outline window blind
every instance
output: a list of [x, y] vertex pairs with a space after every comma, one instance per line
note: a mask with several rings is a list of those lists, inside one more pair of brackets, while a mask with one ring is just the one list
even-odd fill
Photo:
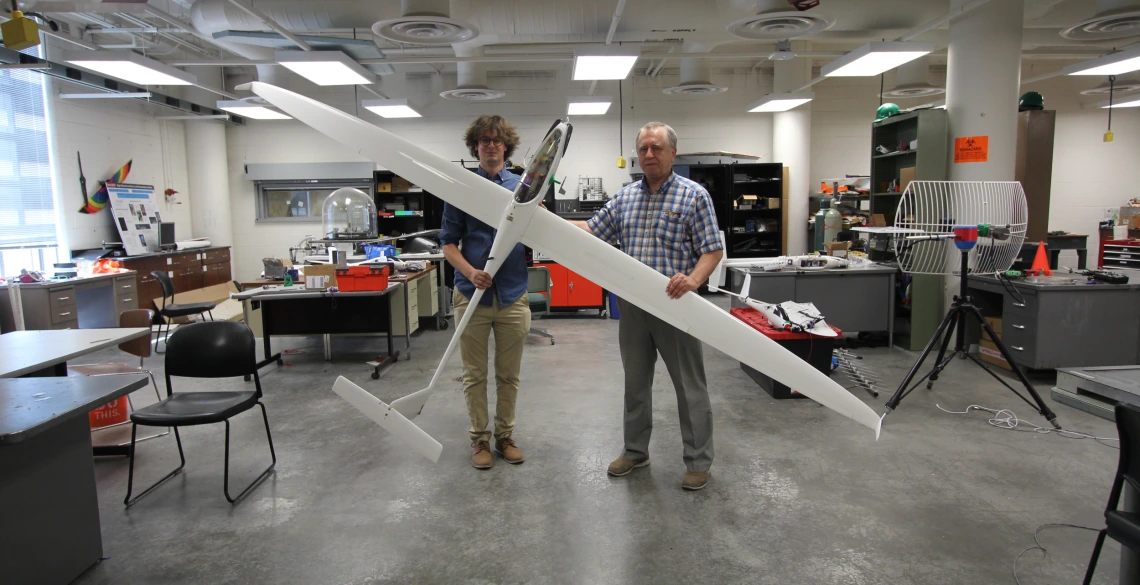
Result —
[[[8, 69], [0, 71], [0, 248], [40, 246], [54, 246], [56, 242], [56, 223], [53, 195], [45, 100], [45, 77], [35, 70]], [[25, 54], [41, 57], [42, 45], [23, 50]]]

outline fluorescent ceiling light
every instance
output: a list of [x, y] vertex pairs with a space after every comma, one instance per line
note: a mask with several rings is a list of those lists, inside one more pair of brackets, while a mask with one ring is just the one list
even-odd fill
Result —
[[794, 93], [770, 94], [759, 100], [752, 102], [747, 108], [747, 112], [780, 112], [789, 110], [814, 100], [814, 93], [810, 92], [804, 93]]
[[1140, 48], [1136, 48], [1106, 55], [1084, 62], [1068, 66], [1063, 70], [1066, 75], [1098, 75], [1102, 76], [1123, 74], [1133, 71], [1140, 70]]
[[151, 92], [101, 92], [97, 93], [63, 93], [59, 94], [59, 98], [70, 99], [99, 99], [122, 98], [148, 98], [152, 97]]
[[129, 51], [93, 51], [85, 53], [69, 55], [64, 59], [67, 63], [142, 86], [155, 85], [191, 85], [197, 82], [196, 76], [160, 62]]
[[608, 96], [589, 96], [585, 97], [572, 97], [568, 98], [568, 115], [605, 115], [612, 104], [612, 98]]
[[245, 117], [253, 119], [274, 120], [280, 120], [293, 119], [287, 115], [259, 104], [237, 100], [228, 101], [225, 100], [221, 101], [217, 101], [216, 108]]
[[825, 77], [868, 76], [875, 76], [932, 52], [934, 48], [933, 44], [906, 42], [871, 42], [822, 67], [821, 75]]
[[1119, 108], [1140, 107], [1140, 96], [1134, 96], [1127, 98], [1123, 98], [1123, 101], [1117, 101], [1114, 99], [1110, 107], [1108, 101], [1099, 102], [1098, 105], [1103, 108]]
[[640, 55], [639, 49], [622, 47], [589, 47], [578, 49], [575, 53], [573, 80], [617, 80], [626, 79]]
[[400, 98], [398, 99], [387, 99], [363, 100], [362, 105], [370, 111], [384, 118], [405, 118], [422, 117], [420, 113], [411, 107], [407, 99]]
[[344, 53], [339, 51], [277, 51], [274, 58], [277, 62], [320, 86], [371, 84], [375, 82], [375, 75]]

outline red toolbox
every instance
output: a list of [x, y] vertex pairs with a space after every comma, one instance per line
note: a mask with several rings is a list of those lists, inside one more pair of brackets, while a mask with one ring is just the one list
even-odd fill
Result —
[[373, 264], [356, 266], [336, 268], [337, 287], [340, 292], [375, 291], [387, 290], [390, 271], [390, 265]]
[[[809, 363], [823, 373], [830, 376], [834, 343], [838, 338], [816, 336], [808, 333], [798, 333], [772, 328], [763, 314], [751, 307], [739, 307], [730, 309], [731, 314]], [[805, 397], [795, 390], [742, 363], [740, 367], [775, 399]], [[842, 331], [832, 325], [833, 330], [841, 336]]]

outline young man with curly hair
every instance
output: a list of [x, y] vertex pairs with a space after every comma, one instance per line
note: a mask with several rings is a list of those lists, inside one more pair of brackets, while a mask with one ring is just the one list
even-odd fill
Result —
[[[494, 228], [451, 205], [445, 203], [440, 238], [446, 260], [455, 268], [455, 289], [453, 300], [457, 324], [467, 310], [475, 310], [460, 340], [460, 351], [464, 367], [463, 384], [470, 422], [469, 436], [472, 447], [472, 465], [479, 469], [491, 468], [493, 461], [490, 446], [491, 433], [488, 429], [488, 343], [491, 332], [495, 335], [495, 373], [497, 402], [494, 426], [495, 449], [508, 463], [520, 464], [525, 457], [512, 438], [515, 424], [515, 409], [523, 349], [531, 322], [527, 290], [528, 281], [524, 246], [517, 243], [493, 278], [484, 269], [496, 232]], [[506, 162], [519, 146], [516, 128], [501, 116], [484, 115], [475, 120], [465, 132], [464, 138], [468, 151], [480, 161], [475, 173], [513, 191], [520, 178], [505, 169]], [[488, 289], [477, 307], [470, 307], [470, 299], [476, 289]]]

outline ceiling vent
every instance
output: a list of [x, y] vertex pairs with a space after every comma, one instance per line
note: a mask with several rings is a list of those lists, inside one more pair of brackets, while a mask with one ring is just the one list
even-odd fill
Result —
[[884, 98], [916, 98], [933, 96], [945, 93], [945, 89], [928, 83], [929, 71], [929, 57], [920, 57], [900, 66], [898, 70], [895, 87], [882, 93]]
[[818, 33], [833, 27], [834, 21], [825, 15], [814, 11], [788, 11], [789, 6], [786, 0], [758, 0], [758, 14], [732, 22], [727, 28], [728, 32], [737, 37], [753, 40], [775, 40], [797, 38]]
[[462, 61], [457, 63], [458, 73], [458, 84], [455, 89], [443, 91], [439, 95], [446, 99], [461, 101], [485, 101], [497, 99], [506, 96], [505, 92], [487, 87], [487, 77], [482, 63]]
[[681, 81], [679, 85], [663, 89], [663, 93], [670, 95], [697, 96], [717, 94], [727, 91], [728, 87], [711, 84], [707, 60], [695, 58], [684, 58], [681, 62]]
[[[1114, 82], [1111, 86], [1111, 93], [1117, 95], [1140, 90], [1140, 73], [1134, 73], [1127, 76], [1117, 76]], [[1100, 96], [1108, 97], [1110, 93], [1110, 83], [1106, 80], [1101, 84], [1093, 88], [1087, 89], [1080, 92], [1081, 95]]]
[[479, 35], [478, 29], [471, 24], [449, 17], [449, 0], [402, 0], [402, 17], [376, 22], [371, 28], [374, 34], [390, 41], [398, 43], [408, 43], [426, 45], [448, 45], [468, 41]]
[[1061, 36], [1068, 39], [1082, 41], [1099, 41], [1123, 38], [1140, 35], [1140, 5], [1134, 0], [1097, 0], [1097, 13], [1094, 17], [1081, 22], [1060, 32]]

